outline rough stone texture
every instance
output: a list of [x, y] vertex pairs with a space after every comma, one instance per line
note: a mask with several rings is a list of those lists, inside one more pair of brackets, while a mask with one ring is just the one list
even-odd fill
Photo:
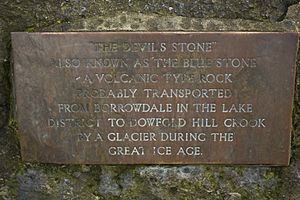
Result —
[[297, 5], [293, 5], [289, 7], [286, 15], [286, 19], [293, 21], [295, 25], [298, 32], [300, 31], [300, 16], [299, 12], [300, 8], [300, 4], [295, 4]]
[[[30, 163], [25, 163], [20, 160], [17, 132], [17, 125], [12, 117], [8, 120], [8, 108], [11, 103], [10, 97], [12, 89], [9, 82], [10, 76], [10, 41], [9, 32], [14, 31], [77, 30], [81, 31], [96, 30], [141, 30], [148, 30], [152, 31], [163, 30], [214, 31], [299, 31], [300, 23], [300, 4], [294, 0], [267, 0], [263, 1], [251, 0], [245, 1], [223, 0], [209, 0], [183, 1], [151, 0], [147, 1], [125, 0], [118, 1], [108, 0], [67, 0], [63, 1], [51, 0], [2, 0], [0, 4], [0, 120], [0, 161], [0, 199], [136, 199], [232, 199], [287, 199], [295, 200], [300, 199], [300, 128], [299, 124], [300, 92], [295, 94], [292, 150], [293, 154], [290, 167], [276, 167], [242, 166], [238, 167], [222, 166], [170, 166], [166, 165], [134, 166], [109, 166], [61, 165]], [[298, 74], [296, 91], [300, 91], [300, 78]], [[298, 57], [298, 69], [300, 66], [300, 57]]]
[[299, 0], [267, 0], [263, 1], [253, 0], [242, 1], [228, 0], [148, 0], [141, 1], [131, 0], [120, 0], [116, 1], [110, 0], [101, 1], [81, 0], [62, 0], [58, 1], [54, 0], [41, 1], [35, 0], [28, 1], [24, 0], [16, 0], [14, 1], [4, 0], [1, 4], [2, 9], [7, 20], [15, 20], [14, 18], [18, 16], [21, 17], [26, 16], [27, 25], [33, 25], [29, 23], [34, 20], [36, 22], [41, 26], [46, 25], [46, 23], [60, 23], [54, 19], [59, 19], [63, 22], [71, 21], [79, 17], [88, 18], [94, 16], [106, 16], [116, 14], [114, 13], [123, 11], [140, 12], [149, 14], [156, 13], [162, 15], [172, 15], [201, 18], [207, 18], [246, 19], [262, 21], [264, 20], [277, 21], [283, 19], [287, 10], [288, 6], [299, 2]]
[[[7, 116], [6, 114], [8, 110], [8, 103], [6, 98], [4, 97], [7, 97], [9, 92], [8, 89], [7, 74], [9, 65], [8, 60], [6, 56], [7, 55], [6, 50], [4, 39], [4, 38], [1, 37], [0, 40], [0, 66], [1, 64], [0, 71], [0, 116], [0, 130], [2, 129], [7, 122]], [[4, 30], [5, 26], [2, 20], [0, 20], [0, 35], [3, 35]], [[0, 132], [1, 134], [1, 130]]]
[[113, 31], [121, 30], [128, 31], [170, 31], [174, 30], [185, 31], [263, 31], [297, 31], [293, 21], [287, 20], [280, 22], [257, 22], [249, 20], [235, 19], [213, 19], [191, 18], [176, 16], [161, 16], [156, 14], [148, 15], [138, 13], [129, 13], [125, 12], [108, 18], [104, 17], [93, 17], [85, 19], [79, 19], [72, 23], [68, 23], [48, 26], [49, 27], [41, 28], [42, 31]]

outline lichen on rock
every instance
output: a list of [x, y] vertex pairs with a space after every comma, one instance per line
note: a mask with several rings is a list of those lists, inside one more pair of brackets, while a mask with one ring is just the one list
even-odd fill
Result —
[[[4, 0], [0, 4], [0, 32], [2, 36], [0, 42], [0, 187], [0, 199], [139, 199], [143, 200], [152, 199], [293, 199], [300, 199], [300, 160], [299, 97], [295, 103], [293, 143], [293, 157], [290, 167], [194, 165], [129, 165], [116, 166], [82, 165], [64, 165], [29, 163], [21, 161], [16, 133], [17, 129], [16, 124], [12, 123], [11, 128], [8, 127], [9, 110], [11, 90], [10, 52], [10, 43], [9, 32], [14, 31], [299, 31], [300, 24], [300, 5], [298, 0], [268, 0], [264, 1], [204, 0], [189, 1], [178, 0], [174, 1], [158, 0], [141, 1], [129, 0], [114, 1], [110, 0], [104, 1], [77, 0], [71, 1], [65, 0], [27, 1], [23, 0], [11, 1]], [[297, 82], [297, 97], [299, 96], [299, 72]], [[300, 65], [298, 60], [298, 70]]]

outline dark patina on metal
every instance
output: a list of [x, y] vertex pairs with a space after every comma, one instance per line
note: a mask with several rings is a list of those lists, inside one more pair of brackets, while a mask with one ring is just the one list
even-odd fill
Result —
[[225, 33], [145, 32], [141, 33], [109, 32], [89, 32], [81, 33], [70, 32], [68, 33], [12, 33], [16, 117], [20, 139], [22, 158], [27, 161], [35, 161], [47, 163], [106, 164], [247, 164], [288, 165], [290, 157], [292, 106], [294, 92], [295, 64], [298, 39], [297, 33], [252, 33], [233, 32]]

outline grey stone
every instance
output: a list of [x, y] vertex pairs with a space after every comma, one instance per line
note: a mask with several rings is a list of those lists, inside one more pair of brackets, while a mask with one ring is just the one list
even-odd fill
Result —
[[119, 196], [121, 193], [121, 189], [119, 185], [117, 183], [115, 179], [117, 177], [114, 177], [111, 170], [106, 170], [108, 169], [104, 168], [100, 177], [99, 190], [99, 194], [104, 197], [113, 196]]
[[[5, 129], [0, 129], [0, 199], [63, 199], [63, 194], [68, 199], [164, 199], [286, 199], [295, 200], [300, 199], [300, 164], [299, 115], [300, 102], [295, 104], [294, 131], [294, 137], [292, 145], [293, 155], [291, 165], [285, 168], [273, 167], [253, 167], [193, 166], [132, 166], [123, 171], [124, 166], [118, 166], [114, 169], [98, 166], [83, 171], [78, 166], [36, 165], [26, 165], [19, 160], [18, 143], [13, 134]], [[293, 0], [239, 1], [230, 0], [162, 1], [155, 0], [143, 1], [124, 0], [120, 1], [92, 1], [88, 0], [60, 1], [49, 0], [45, 1], [31, 1], [23, 0], [13, 1], [5, 0], [0, 2], [0, 18], [7, 23], [1, 27], [1, 36], [4, 30], [7, 36], [10, 31], [36, 31], [40, 30], [65, 31], [89, 31], [121, 30], [138, 31], [148, 30], [227, 31], [299, 31], [299, 4], [291, 5], [298, 2]], [[0, 50], [1, 58], [8, 58], [8, 47], [1, 41]], [[3, 63], [1, 63], [0, 76], [3, 81]], [[4, 89], [1, 84], [0, 89], [0, 98], [1, 100]], [[9, 43], [9, 38], [5, 38], [5, 43]], [[116, 169], [122, 169], [119, 173], [115, 173]], [[298, 83], [298, 92], [300, 88]]]
[[275, 178], [267, 180], [265, 178], [269, 173], [267, 168], [240, 168], [240, 169], [228, 167], [208, 167], [210, 168], [195, 166], [185, 166], [181, 167], [173, 167], [169, 168], [161, 167], [148, 167], [140, 170], [140, 176], [147, 180], [148, 183], [151, 187], [151, 193], [156, 195], [157, 198], [162, 199], [176, 199], [184, 195], [188, 197], [215, 199], [232, 199], [240, 197], [242, 195], [237, 192], [232, 192], [239, 188], [246, 188], [248, 193], [259, 199], [263, 195], [263, 191], [273, 191], [276, 187], [278, 183], [277, 183]]
[[300, 32], [300, 3], [298, 4], [296, 4], [289, 7], [286, 15], [286, 19], [288, 20], [292, 20], [294, 22], [298, 32]]
[[72, 180], [71, 180], [67, 178], [63, 178], [61, 181], [60, 186], [60, 195], [59, 195], [61, 199], [66, 199], [79, 198], [79, 195], [76, 193], [79, 191], [76, 191], [75, 185]]
[[46, 197], [51, 194], [47, 194], [47, 188], [48, 190], [47, 182], [47, 178], [45, 175], [38, 171], [32, 170], [28, 170], [27, 172], [22, 175], [18, 177], [19, 185], [20, 189], [19, 187], [18, 199], [24, 200], [31, 199], [46, 198]]
[[10, 199], [8, 191], [9, 191], [9, 187], [7, 186], [2, 186], [4, 187], [0, 187], [0, 199], [6, 200]]
[[[144, 31], [148, 30], [153, 31], [169, 31], [173, 30], [182, 31], [263, 31], [294, 31], [297, 29], [291, 20], [285, 20], [281, 22], [260, 22], [248, 20], [235, 19], [231, 20], [227, 19], [205, 19], [189, 18], [178, 16], [168, 17], [170, 16], [162, 16], [154, 14], [150, 15], [131, 13], [122, 13], [122, 14], [110, 17], [111, 18], [98, 17], [94, 17], [86, 19], [81, 19], [72, 24], [60, 24], [47, 27], [42, 29], [44, 31], [92, 31], [131, 31]], [[138, 26], [133, 27], [132, 24], [134, 24], [138, 21]], [[186, 21], [188, 21], [188, 26], [186, 22]]]

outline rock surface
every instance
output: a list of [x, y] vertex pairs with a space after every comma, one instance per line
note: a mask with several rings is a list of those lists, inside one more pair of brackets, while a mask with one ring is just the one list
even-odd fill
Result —
[[[232, 166], [188, 165], [180, 166], [169, 165], [131, 166], [64, 165], [25, 163], [20, 160], [17, 130], [17, 125], [9, 113], [13, 113], [10, 59], [10, 32], [15, 31], [97, 31], [112, 30], [141, 31], [145, 30], [152, 31], [166, 30], [185, 31], [300, 31], [300, 7], [299, 0], [268, 0], [264, 1], [250, 0], [245, 1], [223, 0], [201, 0], [191, 1], [175, 0], [171, 1], [161, 0], [149, 0], [145, 1], [125, 0], [118, 1], [108, 0], [103, 1], [93, 0], [47, 0], [43, 1], [33, 0], [2, 0], [0, 4], [0, 29], [1, 35], [0, 44], [0, 199], [128, 199], [230, 199], [300, 199], [300, 140], [299, 113], [300, 103], [299, 98], [300, 80], [298, 74], [297, 81], [297, 91], [294, 105], [292, 155], [290, 167]], [[298, 56], [298, 67], [300, 67], [300, 57]]]

